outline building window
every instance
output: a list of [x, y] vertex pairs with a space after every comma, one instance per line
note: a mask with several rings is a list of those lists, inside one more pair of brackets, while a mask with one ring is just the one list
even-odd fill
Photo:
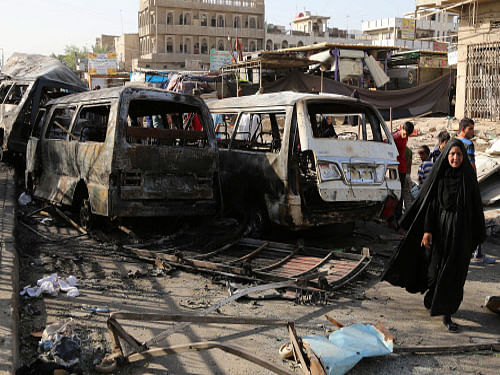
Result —
[[273, 48], [273, 44], [272, 40], [267, 40], [266, 45], [266, 49], [267, 51], [271, 51]]
[[223, 51], [224, 49], [224, 43], [223, 41], [219, 41], [218, 44], [218, 49], [219, 51]]
[[251, 29], [255, 29], [256, 27], [256, 23], [255, 18], [251, 17], [253, 18], [250, 18], [250, 27]]
[[211, 25], [212, 27], [216, 27], [217, 25], [216, 17], [215, 15], [211, 17]]
[[303, 45], [305, 44], [301, 41], [299, 41], [297, 45], [299, 47], [305, 46]]
[[166, 44], [166, 52], [169, 53], [173, 53], [173, 40], [172, 38], [168, 38]]
[[256, 43], [253, 41], [250, 42], [250, 47], [249, 47], [251, 52], [257, 51], [256, 50]]
[[282, 47], [280, 48], [286, 49], [284, 48], [288, 48], [288, 43], [285, 39], [282, 43]]
[[241, 22], [239, 17], [235, 17], [234, 22], [234, 28], [241, 28]]
[[224, 27], [224, 15], [223, 17], [222, 15], [218, 17], [218, 25], [216, 26], [220, 27]]
[[183, 21], [184, 19], [182, 13], [179, 17], [179, 25], [183, 25]]
[[167, 15], [167, 25], [173, 25], [173, 15], [170, 11]]
[[203, 39], [201, 45], [201, 52], [202, 54], [206, 54], [208, 53], [208, 49], [207, 40], [205, 39]]
[[188, 13], [184, 15], [184, 25], [191, 25], [191, 15]]
[[193, 53], [195, 54], [199, 54], [200, 53], [199, 44], [200, 43], [194, 43], [193, 49]]
[[200, 21], [201, 26], [207, 26], [207, 18], [206, 14], [202, 14], [204, 15], [201, 15], [201, 23]]

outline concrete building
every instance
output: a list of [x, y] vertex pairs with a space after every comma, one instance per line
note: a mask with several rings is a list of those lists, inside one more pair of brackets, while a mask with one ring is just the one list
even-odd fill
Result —
[[424, 11], [418, 11], [414, 36], [408, 39], [404, 32], [405, 22], [411, 21], [415, 21], [415, 13], [411, 13], [405, 14], [403, 18], [395, 17], [366, 21], [362, 23], [362, 32], [367, 35], [372, 39], [372, 43], [384, 46], [391, 46], [404, 47], [417, 50], [447, 50], [446, 43], [452, 42], [458, 32], [457, 13], [447, 11], [442, 13], [435, 13]]
[[114, 43], [114, 49], [116, 53], [118, 71], [122, 71], [131, 72], [132, 68], [133, 60], [138, 59], [140, 54], [139, 53], [139, 33], [130, 33], [128, 34], [124, 34], [120, 36], [115, 38]]
[[473, 118], [487, 119], [500, 121], [500, 0], [417, 0], [417, 8], [427, 10], [438, 9], [439, 11], [452, 10], [459, 12], [458, 44], [457, 85], [455, 116], [459, 118], [466, 116]]
[[102, 48], [104, 53], [105, 52], [107, 53], [114, 52], [115, 44], [115, 38], [117, 38], [117, 36], [111, 35], [106, 35], [102, 34], [101, 36], [96, 38], [96, 47], [98, 48]]
[[364, 38], [360, 32], [351, 32], [348, 34], [346, 30], [342, 30], [328, 26], [329, 17], [313, 15], [309, 11], [305, 11], [298, 14], [291, 22], [292, 28], [288, 31], [285, 26], [267, 24], [265, 49], [269, 51], [278, 49], [300, 47], [324, 42], [335, 44], [371, 44], [368, 38]]
[[265, 27], [265, 9], [264, 0], [140, 0], [139, 19], [139, 41], [140, 55], [138, 63], [140, 67], [159, 69], [179, 69], [196, 67], [208, 70], [210, 49], [231, 51], [230, 42], [234, 43], [237, 36], [241, 42], [243, 51], [250, 52], [264, 49]]

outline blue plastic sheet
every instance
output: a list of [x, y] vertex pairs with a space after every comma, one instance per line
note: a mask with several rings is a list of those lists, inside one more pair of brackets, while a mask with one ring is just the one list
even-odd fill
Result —
[[303, 337], [302, 339], [308, 346], [307, 350], [311, 350], [319, 358], [324, 369], [327, 375], [343, 375], [355, 366], [362, 358], [367, 357], [380, 356], [389, 354], [393, 352], [393, 345], [392, 338], [386, 339], [383, 334], [372, 325], [368, 324], [354, 324], [334, 332], [327, 338], [318, 335]]

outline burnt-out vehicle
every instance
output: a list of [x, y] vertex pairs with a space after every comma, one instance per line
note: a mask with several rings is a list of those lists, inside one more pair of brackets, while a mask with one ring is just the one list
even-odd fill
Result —
[[377, 110], [371, 105], [357, 99], [334, 95], [322, 95], [283, 92], [225, 99], [209, 102], [217, 137], [222, 185], [222, 193], [227, 206], [248, 212], [252, 228], [258, 233], [270, 222], [296, 229], [331, 224], [373, 219], [380, 215], [384, 208], [400, 196], [401, 191], [397, 168], [397, 150], [389, 130]]
[[79, 214], [82, 225], [90, 227], [93, 215], [111, 217], [191, 216], [214, 214], [217, 208], [216, 185], [218, 168], [215, 137], [212, 121], [207, 107], [201, 99], [162, 90], [129, 86], [120, 88], [106, 89], [71, 95], [51, 101], [40, 110], [27, 147], [26, 164], [26, 186], [36, 197], [60, 205], [71, 205]]
[[2, 72], [7, 78], [0, 83], [0, 151], [12, 154], [18, 154], [24, 156], [28, 139], [39, 108], [52, 99], [74, 93], [82, 92], [87, 90], [85, 84], [71, 70], [55, 59], [38, 55], [14, 54], [8, 61]]

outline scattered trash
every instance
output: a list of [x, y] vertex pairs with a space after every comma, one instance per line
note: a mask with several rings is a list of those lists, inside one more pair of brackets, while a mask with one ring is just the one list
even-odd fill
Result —
[[147, 273], [140, 269], [136, 269], [134, 270], [129, 270], [127, 274], [127, 277], [130, 278], [139, 278], [147, 276]]
[[484, 307], [485, 305], [489, 310], [498, 314], [500, 314], [500, 296], [487, 296], [485, 299]]
[[32, 201], [32, 199], [30, 195], [24, 192], [19, 196], [18, 201], [19, 205], [24, 206], [25, 206], [31, 203]]
[[83, 305], [82, 307], [84, 310], [93, 312], [98, 313], [108, 313], [110, 312], [109, 308], [105, 307], [94, 307], [87, 305]]
[[45, 355], [47, 359], [51, 360], [65, 368], [70, 368], [79, 363], [81, 350], [80, 347], [80, 339], [73, 331], [73, 319], [68, 319], [70, 320], [54, 323], [46, 327], [42, 334], [42, 337], [39, 343], [40, 351]]
[[38, 280], [36, 287], [31, 287], [31, 285], [24, 287], [20, 294], [22, 296], [28, 295], [30, 297], [34, 298], [38, 297], [42, 294], [48, 294], [54, 296], [58, 296], [59, 291], [66, 292], [67, 297], [71, 298], [79, 296], [79, 291], [77, 287], [77, 280], [75, 276], [70, 276], [65, 279], [58, 277], [57, 273], [55, 273]]
[[319, 359], [324, 370], [327, 375], [342, 375], [346, 373], [356, 365], [362, 358], [367, 357], [380, 356], [389, 354], [393, 352], [393, 337], [380, 324], [376, 327], [370, 324], [355, 324], [342, 328], [334, 332], [327, 338], [318, 335], [302, 337], [306, 353], [310, 358], [314, 356]]
[[45, 218], [41, 220], [41, 224], [48, 226], [49, 225], [53, 222], [53, 219], [51, 218]]

